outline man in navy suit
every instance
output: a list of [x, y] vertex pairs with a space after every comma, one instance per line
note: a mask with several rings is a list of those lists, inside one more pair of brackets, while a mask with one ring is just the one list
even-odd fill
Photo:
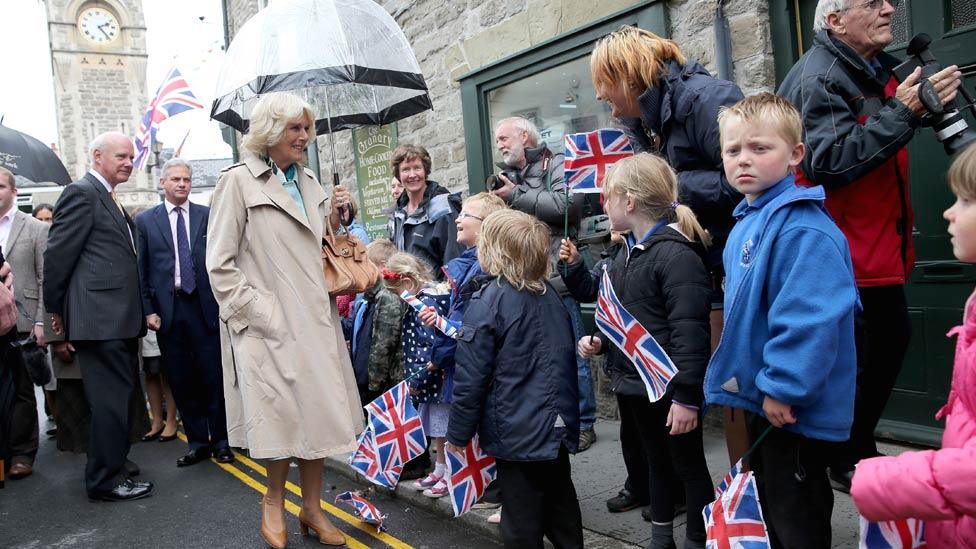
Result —
[[136, 216], [139, 266], [147, 325], [157, 332], [163, 370], [167, 375], [189, 444], [189, 453], [178, 459], [177, 467], [189, 466], [213, 456], [225, 464], [235, 460], [228, 445], [222, 381], [218, 324], [218, 306], [213, 295], [205, 265], [206, 239], [209, 208], [188, 201], [192, 185], [192, 169], [183, 159], [173, 158], [163, 165], [160, 185], [166, 198], [163, 203]]

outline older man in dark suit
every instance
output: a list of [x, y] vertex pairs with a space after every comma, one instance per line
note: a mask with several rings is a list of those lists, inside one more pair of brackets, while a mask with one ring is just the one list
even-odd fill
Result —
[[177, 467], [189, 466], [213, 456], [225, 464], [235, 460], [228, 444], [222, 381], [217, 304], [212, 292], [206, 266], [206, 239], [209, 208], [190, 202], [188, 198], [192, 187], [192, 169], [183, 159], [173, 158], [163, 166], [160, 184], [165, 196], [164, 202], [137, 215], [139, 268], [142, 282], [143, 301], [149, 328], [157, 331], [163, 369], [170, 383], [187, 437], [190, 452], [177, 460]]
[[133, 365], [137, 358], [138, 340], [146, 331], [136, 254], [136, 228], [113, 192], [118, 185], [128, 180], [132, 170], [133, 146], [129, 138], [120, 133], [110, 132], [96, 137], [89, 147], [92, 168], [84, 177], [66, 187], [58, 200], [44, 258], [44, 303], [52, 318], [53, 331], [66, 337], [77, 351], [86, 395], [91, 407], [92, 423], [85, 478], [89, 498], [93, 500], [120, 501], [142, 498], [152, 494], [153, 483], [134, 482], [126, 477], [125, 461], [129, 448], [128, 402], [136, 381]]

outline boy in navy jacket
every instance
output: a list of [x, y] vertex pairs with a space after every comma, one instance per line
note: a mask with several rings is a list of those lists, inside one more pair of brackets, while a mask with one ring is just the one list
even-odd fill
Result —
[[822, 187], [797, 188], [792, 173], [804, 156], [800, 118], [792, 104], [769, 93], [749, 97], [722, 111], [719, 117], [723, 160], [728, 181], [746, 197], [733, 212], [737, 220], [722, 256], [726, 272], [725, 329], [705, 377], [706, 402], [745, 409], [752, 444], [768, 429], [772, 429], [750, 457], [760, 493], [759, 497], [773, 547], [830, 547], [832, 494], [825, 466], [831, 443], [847, 440], [852, 420], [856, 367], [854, 320], [859, 304], [847, 241], [824, 209], [825, 194]]

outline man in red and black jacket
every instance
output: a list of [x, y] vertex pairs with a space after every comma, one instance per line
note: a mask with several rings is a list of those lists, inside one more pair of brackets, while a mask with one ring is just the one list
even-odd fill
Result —
[[[820, 0], [815, 11], [814, 44], [791, 69], [778, 90], [802, 112], [807, 154], [797, 174], [798, 184], [823, 186], [827, 193], [826, 207], [849, 242], [863, 310], [856, 324], [858, 371], [854, 418], [850, 439], [831, 465], [831, 477], [837, 488], [848, 491], [855, 463], [861, 459], [878, 455], [873, 434], [900, 370], [911, 334], [904, 286], [915, 262], [912, 238], [913, 214], [909, 196], [907, 147], [927, 113], [917, 97], [920, 70], [898, 84], [891, 71], [900, 61], [883, 51], [892, 41], [891, 23], [895, 8], [890, 0]], [[930, 77], [944, 103], [953, 99], [962, 79], [954, 65]]]

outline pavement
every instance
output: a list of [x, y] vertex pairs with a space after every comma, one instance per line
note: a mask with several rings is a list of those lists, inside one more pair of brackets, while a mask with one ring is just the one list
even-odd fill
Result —
[[[598, 441], [586, 451], [571, 457], [573, 480], [578, 495], [583, 519], [585, 548], [608, 549], [645, 547], [650, 540], [650, 523], [643, 521], [639, 509], [623, 513], [608, 513], [605, 501], [616, 495], [624, 483], [626, 476], [619, 445], [619, 422], [611, 420], [598, 420], [595, 426]], [[849, 548], [858, 546], [858, 515], [848, 495], [834, 490], [834, 509], [832, 519], [834, 548]], [[705, 453], [714, 484], [718, 483], [730, 468], [723, 432], [720, 427], [706, 423], [704, 441]], [[449, 498], [431, 499], [412, 489], [405, 482], [397, 487], [394, 498], [409, 501], [412, 506], [446, 517], [454, 517]], [[495, 511], [475, 509], [455, 519], [478, 534], [488, 536], [500, 541], [500, 531], [497, 525], [487, 523], [485, 519]], [[347, 465], [344, 457], [339, 456], [326, 459], [326, 469], [365, 485], [370, 484]], [[684, 538], [686, 515], [682, 514], [675, 521], [674, 534], [679, 546]], [[879, 443], [879, 449], [885, 454], [896, 455], [911, 448], [890, 444]]]

